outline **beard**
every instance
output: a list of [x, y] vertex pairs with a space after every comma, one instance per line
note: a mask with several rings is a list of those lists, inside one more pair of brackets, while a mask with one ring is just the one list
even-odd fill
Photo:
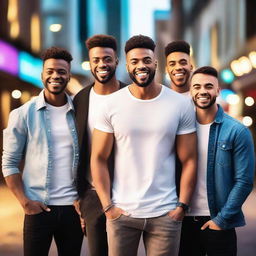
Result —
[[157, 71], [153, 70], [152, 70], [148, 68], [144, 68], [139, 70], [139, 71], [144, 71], [148, 72], [149, 76], [147, 80], [144, 82], [138, 82], [136, 78], [136, 73], [138, 70], [135, 70], [131, 72], [130, 71], [128, 72], [129, 76], [133, 82], [137, 85], [141, 87], [147, 87], [153, 80], [155, 76], [155, 72]]
[[201, 109], [207, 109], [211, 107], [211, 106], [215, 104], [217, 96], [212, 97], [208, 95], [206, 96], [210, 97], [210, 101], [207, 105], [203, 105], [203, 106], [197, 103], [197, 102], [193, 97], [193, 101], [195, 105], [195, 106]]
[[109, 72], [108, 76], [106, 76], [106, 77], [102, 79], [97, 76], [97, 68], [96, 68], [92, 71], [91, 69], [91, 72], [95, 79], [100, 83], [104, 84], [108, 82], [112, 79], [115, 74], [116, 69], [112, 69], [110, 68], [104, 69]]

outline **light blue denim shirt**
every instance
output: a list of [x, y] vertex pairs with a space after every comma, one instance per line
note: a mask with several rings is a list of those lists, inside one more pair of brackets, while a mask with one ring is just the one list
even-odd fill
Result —
[[[38, 96], [11, 112], [9, 118], [8, 126], [3, 132], [3, 145], [2, 168], [4, 177], [18, 173], [20, 174], [19, 165], [23, 157], [25, 161], [22, 176], [26, 196], [30, 199], [40, 201], [48, 205], [49, 195], [49, 186], [51, 178], [52, 168], [52, 151], [51, 134], [49, 114], [44, 97], [44, 90]], [[75, 120], [74, 110], [71, 98], [66, 94], [69, 107], [66, 115], [67, 121], [73, 141], [73, 156], [72, 171], [71, 169], [74, 186], [75, 184], [76, 173], [79, 157], [79, 151]]]
[[215, 119], [210, 128], [208, 151], [207, 180], [207, 188], [208, 202], [210, 210], [211, 218], [215, 223], [223, 229], [230, 229], [236, 227], [245, 225], [244, 216], [241, 209], [243, 204], [253, 187], [254, 169], [254, 149], [252, 137], [249, 129], [233, 118], [224, 113], [223, 109], [218, 105], [218, 111]]

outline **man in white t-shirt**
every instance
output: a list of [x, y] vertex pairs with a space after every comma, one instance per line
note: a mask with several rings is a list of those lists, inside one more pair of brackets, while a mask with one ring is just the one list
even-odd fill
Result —
[[[105, 102], [95, 126], [92, 143], [91, 167], [93, 181], [107, 219], [107, 229], [109, 248], [109, 254], [113, 256], [130, 256], [137, 255], [137, 249], [142, 233], [147, 255], [162, 256], [178, 255], [181, 222], [193, 191], [196, 174], [196, 153], [195, 113], [189, 99], [154, 81], [157, 64], [154, 53], [155, 45], [152, 39], [146, 36], [140, 35], [131, 38], [126, 43], [125, 49], [127, 64], [127, 70], [133, 83], [113, 94]], [[177, 150], [183, 166], [181, 181], [181, 189], [179, 199], [176, 194], [175, 175], [175, 139], [177, 143]], [[107, 162], [113, 146], [115, 150], [115, 157], [114, 180], [111, 188]]]
[[196, 188], [191, 200], [190, 206], [191, 208], [183, 221], [179, 256], [203, 256], [207, 255], [218, 256], [235, 256], [237, 252], [237, 245], [235, 227], [246, 225], [241, 208], [245, 200], [252, 189], [253, 185], [254, 165], [254, 152], [253, 141], [249, 129], [236, 120], [224, 113], [223, 109], [216, 103], [216, 99], [219, 94], [218, 73], [214, 68], [206, 66], [198, 69], [192, 74], [190, 92], [196, 107], [198, 143], [198, 171]]
[[171, 84], [170, 86], [173, 90], [177, 92], [185, 95], [189, 95], [189, 82], [190, 74], [193, 68], [192, 63], [191, 65], [190, 49], [190, 45], [185, 41], [179, 40], [181, 41], [173, 41], [168, 44], [165, 48], [166, 64], [166, 70], [171, 80]]
[[[53, 237], [57, 246], [59, 256], [79, 256], [83, 239], [83, 233], [80, 224], [80, 220], [73, 203], [78, 197], [76, 186], [76, 176], [79, 154], [74, 110], [71, 98], [65, 93], [65, 89], [70, 79], [70, 72], [72, 57], [66, 50], [56, 47], [51, 47], [45, 51], [42, 57], [43, 61], [42, 81], [45, 88], [38, 96], [11, 112], [7, 127], [4, 131], [2, 169], [7, 184], [21, 204], [25, 213], [24, 226], [24, 256], [38, 255], [43, 256], [48, 255]], [[24, 169], [20, 171], [20, 161], [24, 158]]]
[[[87, 86], [76, 95], [73, 101], [76, 113], [76, 120], [78, 132], [78, 138], [80, 154], [80, 160], [78, 165], [77, 178], [77, 186], [79, 198], [79, 206], [81, 217], [86, 224], [85, 226], [89, 250], [91, 256], [108, 256], [108, 249], [106, 229], [106, 220], [101, 204], [91, 180], [90, 167], [91, 136], [93, 131], [98, 111], [105, 100], [114, 92], [125, 86], [125, 84], [117, 80], [116, 75], [116, 69], [118, 64], [117, 49], [117, 44], [116, 40], [113, 36], [101, 34], [98, 34], [91, 37], [86, 40], [86, 45], [89, 53], [89, 57], [91, 72], [95, 79], [93, 83]], [[111, 173], [113, 173], [113, 161], [109, 161], [109, 168]]]

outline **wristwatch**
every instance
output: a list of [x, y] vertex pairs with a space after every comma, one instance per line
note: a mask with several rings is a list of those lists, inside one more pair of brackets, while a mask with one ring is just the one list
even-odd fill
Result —
[[177, 201], [176, 207], [180, 207], [185, 211], [183, 212], [188, 212], [189, 210], [189, 206], [186, 204], [179, 201], [178, 203]]

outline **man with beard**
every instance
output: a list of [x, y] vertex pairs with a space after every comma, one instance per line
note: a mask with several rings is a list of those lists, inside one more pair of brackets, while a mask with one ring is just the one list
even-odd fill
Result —
[[[34, 255], [47, 256], [53, 237], [55, 240], [59, 255], [66, 256], [74, 255], [79, 256], [83, 238], [79, 217], [73, 205], [74, 200], [78, 197], [75, 185], [76, 173], [78, 161], [78, 144], [73, 106], [70, 98], [64, 91], [70, 79], [70, 64], [72, 57], [69, 52], [60, 48], [53, 47], [46, 50], [42, 57], [43, 61], [42, 81], [45, 88], [37, 97], [11, 112], [7, 128], [3, 131], [3, 147], [2, 170], [7, 184], [19, 201], [25, 213], [24, 228], [24, 256]], [[19, 167], [22, 158], [25, 159], [22, 177]]]
[[[91, 179], [89, 164], [91, 141], [91, 136], [95, 123], [96, 118], [100, 107], [107, 98], [114, 92], [125, 86], [122, 82], [118, 81], [115, 74], [118, 63], [117, 52], [117, 44], [114, 37], [107, 35], [95, 35], [86, 41], [86, 45], [88, 49], [91, 72], [95, 79], [95, 81], [90, 85], [81, 90], [75, 97], [73, 102], [75, 107], [80, 151], [80, 159], [78, 167], [77, 180], [79, 199], [79, 205], [82, 221], [86, 223], [86, 232], [88, 240], [89, 251], [91, 256], [103, 256], [108, 255], [108, 250], [106, 228], [106, 219], [104, 214], [98, 197]], [[109, 163], [111, 174], [113, 171], [113, 164], [111, 159]]]
[[[193, 190], [196, 173], [196, 150], [195, 115], [189, 99], [158, 83], [154, 80], [157, 63], [154, 52], [155, 44], [151, 38], [141, 35], [130, 38], [127, 42], [125, 47], [127, 66], [127, 70], [133, 82], [128, 86], [111, 95], [105, 102], [100, 112], [94, 130], [92, 144], [91, 166], [94, 185], [101, 201], [107, 220], [107, 231], [109, 247], [109, 254], [113, 256], [136, 256], [141, 235], [143, 235], [144, 243], [147, 255], [161, 256], [166, 255], [177, 255], [178, 251], [181, 225], [181, 221]], [[177, 197], [175, 183], [175, 138], [177, 141], [178, 153], [183, 165], [181, 181], [181, 190], [179, 200]], [[113, 185], [110, 181], [107, 163], [113, 145], [115, 149], [115, 164]]]
[[245, 222], [241, 208], [253, 186], [254, 164], [254, 152], [253, 141], [250, 132], [246, 127], [236, 120], [224, 113], [223, 109], [216, 102], [216, 98], [219, 94], [218, 73], [214, 68], [205, 66], [198, 69], [192, 74], [190, 92], [196, 107], [198, 140], [198, 175], [196, 188], [191, 201], [191, 210], [183, 220], [180, 251], [179, 256], [195, 255], [198, 256], [208, 255], [217, 256], [236, 256], [237, 246], [235, 227], [244, 226]]
[[189, 80], [190, 74], [193, 68], [191, 64], [190, 55], [190, 46], [187, 42], [183, 41], [174, 41], [170, 43], [165, 47], [166, 65], [166, 70], [168, 73], [171, 80], [171, 88], [175, 91], [182, 94], [187, 95], [189, 95]]

